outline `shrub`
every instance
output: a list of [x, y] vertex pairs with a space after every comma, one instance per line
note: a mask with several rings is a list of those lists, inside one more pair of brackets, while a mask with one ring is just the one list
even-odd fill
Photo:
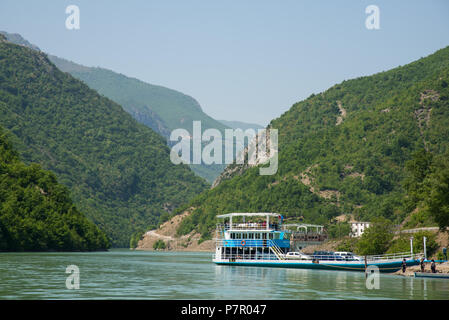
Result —
[[155, 250], [162, 250], [166, 249], [166, 243], [162, 240], [158, 240], [154, 243], [153, 248]]

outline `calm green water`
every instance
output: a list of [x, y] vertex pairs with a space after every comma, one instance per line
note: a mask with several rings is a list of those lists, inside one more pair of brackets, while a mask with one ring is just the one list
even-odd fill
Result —
[[[381, 275], [379, 290], [367, 290], [365, 284], [364, 273], [331, 271], [283, 269], [276, 268], [217, 266], [212, 263], [210, 253], [137, 252], [128, 250], [112, 250], [108, 252], [84, 253], [0, 253], [0, 299], [449, 299], [449, 280], [407, 278], [399, 276]], [[76, 290], [66, 289], [66, 269], [67, 265], [78, 265], [80, 272], [80, 288]]]

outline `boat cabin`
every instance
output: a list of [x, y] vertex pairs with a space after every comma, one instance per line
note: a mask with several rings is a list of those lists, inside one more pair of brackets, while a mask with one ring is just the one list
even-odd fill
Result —
[[224, 259], [240, 258], [251, 259], [277, 259], [288, 252], [290, 248], [290, 235], [288, 231], [282, 230], [282, 225], [283, 217], [275, 213], [231, 213], [217, 216], [218, 218], [225, 219], [224, 223], [217, 225], [217, 238], [216, 255]]

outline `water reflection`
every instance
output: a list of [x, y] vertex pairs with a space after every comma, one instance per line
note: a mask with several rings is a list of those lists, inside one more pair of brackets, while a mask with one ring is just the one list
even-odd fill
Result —
[[215, 287], [220, 288], [225, 292], [228, 288], [234, 296], [252, 292], [259, 297], [269, 299], [449, 299], [449, 281], [444, 281], [432, 279], [422, 279], [382, 274], [380, 276], [380, 289], [367, 289], [365, 273], [357, 272], [293, 269], [228, 266], [215, 266]]

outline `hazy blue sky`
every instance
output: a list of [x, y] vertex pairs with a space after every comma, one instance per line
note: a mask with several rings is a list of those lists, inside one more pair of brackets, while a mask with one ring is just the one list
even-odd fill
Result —
[[[190, 95], [199, 101], [206, 113], [217, 119], [238, 120], [266, 125], [270, 120], [279, 116], [294, 103], [344, 80], [385, 70], [410, 62], [449, 45], [449, 0], [410, 1], [370, 0], [291, 1], [237, 0], [230, 1], [194, 0], [133, 1], [65, 0], [40, 1], [0, 0], [0, 30], [20, 34], [46, 52], [89, 66], [101, 66], [150, 83], [169, 87]], [[66, 15], [65, 9], [70, 3], [80, 7], [80, 30], [68, 30], [65, 26]], [[380, 8], [380, 30], [367, 30], [365, 8], [372, 3]]]

